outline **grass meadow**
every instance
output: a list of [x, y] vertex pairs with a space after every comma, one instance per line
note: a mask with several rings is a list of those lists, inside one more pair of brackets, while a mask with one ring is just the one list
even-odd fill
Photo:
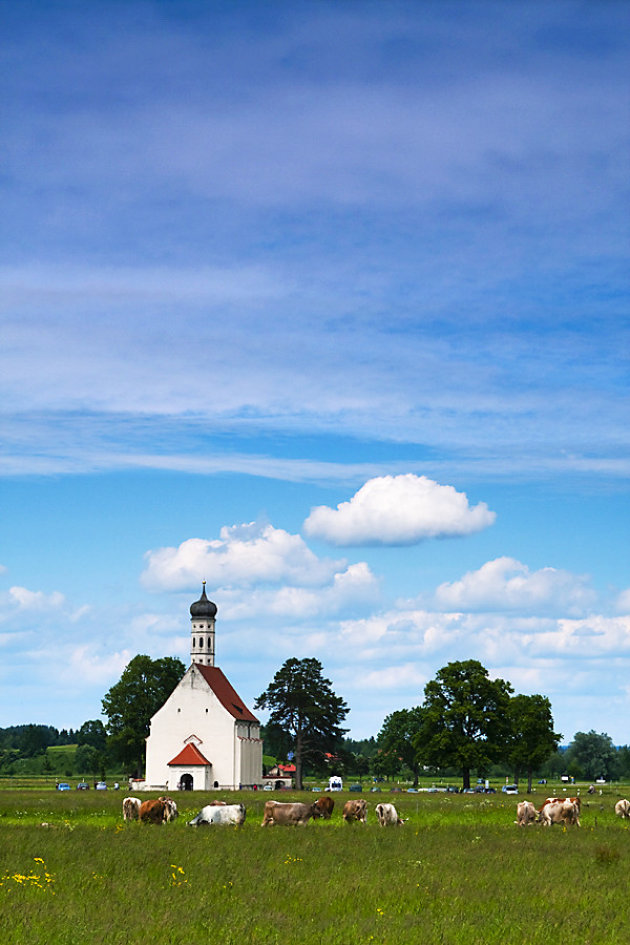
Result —
[[[582, 828], [518, 828], [514, 823], [517, 798], [503, 795], [369, 794], [368, 825], [344, 825], [340, 811], [349, 794], [336, 795], [334, 817], [299, 828], [261, 828], [263, 802], [274, 794], [242, 792], [224, 799], [246, 803], [248, 819], [243, 827], [188, 828], [185, 823], [212, 797], [201, 793], [177, 795], [180, 819], [158, 827], [121, 821], [122, 792], [58, 792], [41, 789], [0, 791], [0, 928], [2, 945], [129, 945], [196, 945], [203, 942], [224, 945], [461, 945], [547, 945], [554, 942], [564, 945], [621, 945], [630, 941], [629, 875], [630, 871], [630, 828], [613, 815], [614, 804], [624, 789], [583, 800]], [[379, 800], [393, 801], [407, 822], [404, 827], [384, 829], [377, 826], [374, 806]], [[281, 800], [311, 800], [315, 795], [285, 793]]]

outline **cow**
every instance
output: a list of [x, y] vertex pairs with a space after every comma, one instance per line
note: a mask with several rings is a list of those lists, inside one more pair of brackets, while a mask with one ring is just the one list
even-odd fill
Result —
[[575, 825], [580, 826], [579, 816], [580, 810], [579, 799], [573, 798], [553, 798], [547, 800], [541, 807], [538, 812], [538, 818], [543, 826], [551, 826], [555, 823], [561, 823], [566, 826]]
[[227, 806], [227, 805], [226, 801], [220, 800], [213, 800], [206, 806]]
[[517, 820], [514, 822], [521, 826], [531, 825], [536, 822], [538, 813], [533, 803], [525, 800], [517, 803]]
[[367, 803], [364, 799], [358, 799], [356, 800], [349, 800], [345, 803], [342, 814], [343, 820], [347, 823], [351, 823], [355, 821], [366, 823]]
[[620, 799], [615, 805], [615, 814], [620, 817], [624, 819], [630, 819], [630, 802], [626, 799]]
[[124, 798], [122, 803], [123, 819], [126, 821], [130, 821], [137, 820], [139, 816], [139, 811], [142, 803], [140, 799], [130, 796]]
[[393, 804], [385, 803], [379, 803], [376, 807], [376, 813], [380, 826], [403, 825], [404, 821], [398, 816], [398, 812]]
[[273, 801], [266, 801], [264, 808], [264, 816], [261, 826], [286, 825], [305, 825], [311, 818], [315, 819], [322, 816], [316, 802], [310, 805], [296, 802], [292, 803], [284, 803]]
[[171, 821], [178, 816], [177, 808], [174, 801], [169, 797], [163, 796], [153, 800], [149, 800], [142, 803], [139, 810], [139, 819], [144, 822], [149, 823], [160, 824]]
[[329, 796], [322, 796], [315, 802], [320, 812], [322, 818], [326, 819], [330, 819], [334, 808], [334, 800]]
[[189, 821], [187, 825], [191, 826], [210, 825], [231, 825], [240, 826], [244, 823], [246, 816], [246, 808], [242, 803], [229, 805], [224, 803], [218, 804], [212, 803], [202, 808], [196, 817]]

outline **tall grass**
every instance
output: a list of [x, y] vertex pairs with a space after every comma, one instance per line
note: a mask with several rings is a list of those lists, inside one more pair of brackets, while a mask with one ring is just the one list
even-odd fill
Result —
[[[565, 945], [618, 945], [630, 940], [630, 922], [624, 894], [630, 862], [630, 831], [613, 813], [616, 796], [598, 798], [583, 810], [582, 828], [519, 828], [514, 824], [516, 799], [502, 796], [388, 795], [371, 798], [367, 825], [347, 826], [341, 821], [342, 794], [331, 821], [310, 823], [304, 828], [260, 828], [265, 794], [238, 794], [249, 810], [243, 828], [188, 828], [185, 824], [209, 798], [205, 794], [179, 795], [180, 819], [162, 827], [122, 823], [120, 794], [91, 792], [60, 794], [49, 792], [0, 792], [0, 919], [3, 945], [45, 942], [54, 945], [207, 943], [269, 945], [396, 945], [547, 944], [555, 938]], [[376, 824], [372, 808], [379, 799], [394, 801], [407, 822], [402, 828], [380, 829]]]

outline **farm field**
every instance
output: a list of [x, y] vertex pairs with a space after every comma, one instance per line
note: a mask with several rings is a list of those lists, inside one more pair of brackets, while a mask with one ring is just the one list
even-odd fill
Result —
[[[185, 823], [215, 794], [176, 794], [180, 815], [174, 823], [157, 827], [121, 821], [122, 792], [56, 792], [50, 789], [0, 791], [0, 919], [3, 945], [46, 942], [50, 945], [207, 943], [269, 945], [368, 945], [506, 943], [513, 945], [545, 945], [554, 940], [577, 945], [615, 945], [630, 941], [630, 917], [625, 893], [630, 862], [630, 828], [613, 815], [614, 802], [628, 790], [616, 790], [583, 800], [582, 828], [518, 828], [514, 823], [517, 798], [503, 795], [364, 794], [369, 803], [368, 825], [345, 826], [340, 817], [344, 800], [358, 795], [338, 793], [332, 820], [311, 822], [305, 828], [260, 828], [264, 803], [267, 798], [313, 800], [314, 794], [242, 792], [224, 798], [247, 805], [247, 821], [243, 827], [188, 828]], [[382, 829], [375, 823], [374, 806], [380, 801], [393, 801], [407, 823], [401, 828]]]

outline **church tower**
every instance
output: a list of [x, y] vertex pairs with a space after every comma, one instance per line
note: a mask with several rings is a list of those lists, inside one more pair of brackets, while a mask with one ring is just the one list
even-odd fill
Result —
[[207, 598], [205, 586], [206, 582], [204, 580], [201, 598], [190, 606], [191, 622], [191, 662], [207, 666], [214, 666], [215, 646], [215, 619], [217, 611], [217, 606]]

